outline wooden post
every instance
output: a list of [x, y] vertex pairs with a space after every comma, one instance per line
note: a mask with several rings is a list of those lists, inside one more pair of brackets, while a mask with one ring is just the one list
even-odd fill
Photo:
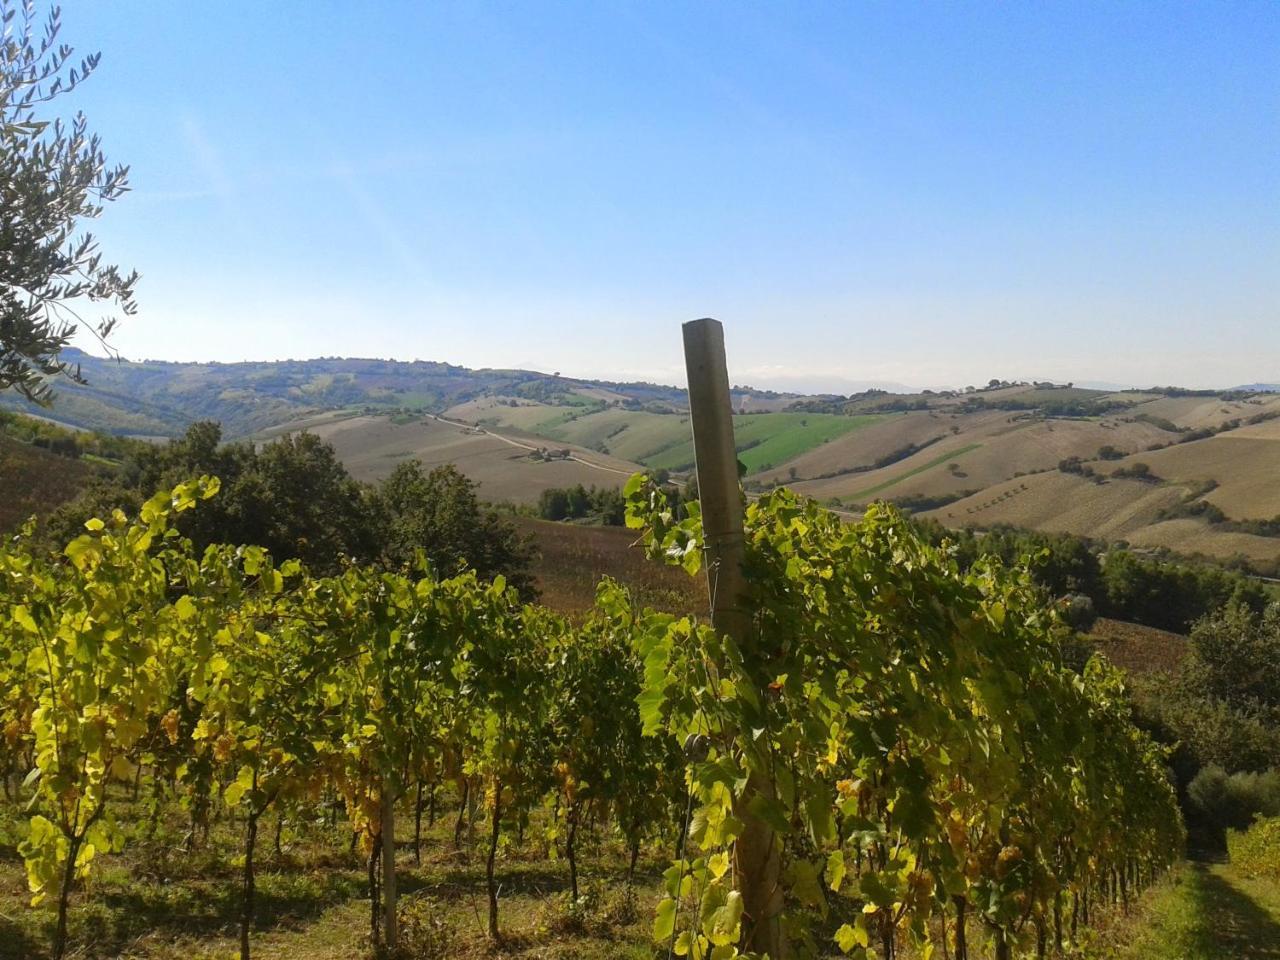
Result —
[[[751, 615], [745, 601], [743, 503], [739, 483], [730, 394], [722, 324], [707, 317], [682, 325], [698, 488], [704, 536], [706, 566], [713, 627], [734, 640], [749, 663], [758, 659], [759, 653], [751, 644]], [[773, 830], [750, 811], [751, 802], [758, 793], [772, 798], [775, 787], [764, 771], [751, 771], [744, 793], [735, 802], [735, 814], [745, 824], [733, 850], [735, 875], [744, 906], [744, 929], [747, 948], [776, 960], [785, 958], [785, 942], [781, 931], [782, 892], [780, 884], [781, 845]]]
[[394, 792], [390, 777], [385, 777], [382, 783], [380, 817], [382, 874], [383, 942], [387, 951], [394, 951], [397, 946], [397, 897], [395, 867], [395, 839]]
[[683, 332], [698, 489], [706, 551], [705, 555], [713, 625], [741, 645], [749, 636], [750, 616], [744, 605], [745, 586], [742, 569], [744, 552], [743, 505], [739, 483], [730, 394], [722, 325], [714, 319], [706, 318], [683, 324]]

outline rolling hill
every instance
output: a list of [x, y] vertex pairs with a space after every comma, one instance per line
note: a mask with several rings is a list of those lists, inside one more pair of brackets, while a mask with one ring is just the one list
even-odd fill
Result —
[[[177, 436], [194, 420], [220, 420], [227, 438], [237, 438], [327, 411], [411, 411], [441, 413], [453, 406], [488, 397], [562, 401], [590, 405], [613, 404], [669, 412], [685, 406], [683, 389], [641, 382], [623, 383], [576, 379], [524, 370], [475, 370], [447, 363], [347, 358], [228, 363], [187, 363], [103, 359], [69, 347], [62, 359], [80, 366], [86, 386], [57, 380], [57, 419], [73, 426], [121, 434], [161, 437]], [[737, 401], [755, 409], [774, 401], [788, 402], [795, 397], [750, 389], [736, 392]], [[0, 394], [0, 408], [41, 415], [48, 413], [13, 394]]]
[[[888, 498], [946, 524], [981, 528], [1007, 524], [1226, 559], [1239, 557], [1268, 572], [1280, 566], [1280, 394], [1263, 390], [1191, 391], [1174, 388], [1122, 390], [993, 381], [987, 388], [910, 394], [871, 390], [848, 396], [805, 396], [734, 387], [735, 428], [748, 491], [760, 492], [782, 483], [840, 509], [856, 511], [873, 499]], [[445, 363], [333, 358], [265, 363], [112, 362], [75, 353], [91, 386], [62, 385], [52, 416], [72, 425], [148, 437], [176, 436], [198, 418], [221, 420], [226, 438], [262, 439], [307, 429], [329, 440], [357, 478], [374, 480], [411, 456], [431, 465], [452, 462], [478, 482], [487, 499], [533, 503], [546, 488], [578, 484], [617, 487], [638, 468], [665, 469], [679, 476], [691, 469], [693, 454], [684, 390], [656, 384], [604, 382], [519, 370], [473, 370]], [[0, 407], [22, 407], [20, 400], [0, 396]]]

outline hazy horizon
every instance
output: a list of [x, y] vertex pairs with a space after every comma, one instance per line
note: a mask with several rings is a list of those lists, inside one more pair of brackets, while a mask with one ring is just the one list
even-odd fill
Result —
[[[317, 354], [270, 358], [244, 358], [232, 360], [173, 360], [165, 358], [119, 356], [125, 362], [173, 364], [218, 364], [294, 362], [306, 362], [332, 359], [404, 363], [425, 362], [443, 363], [475, 370], [492, 370], [509, 369], [562, 377], [577, 381], [610, 380], [617, 382], [652, 382], [660, 385], [683, 388], [685, 384], [684, 372], [665, 380], [648, 377], [612, 378], [529, 363], [519, 363], [503, 366], [487, 365], [471, 366], [443, 358], [419, 356], [411, 357]], [[971, 383], [908, 383], [893, 381], [860, 380], [848, 377], [751, 379], [737, 378], [730, 371], [733, 385], [786, 393], [847, 395], [872, 389], [910, 393], [922, 391], [961, 391], [968, 387], [986, 387], [991, 378], [984, 377]], [[1118, 383], [1086, 379], [1064, 380], [1034, 376], [997, 376], [1003, 382], [1052, 382], [1058, 385], [1072, 384], [1079, 388], [1120, 391], [1186, 387], [1176, 383]], [[1194, 389], [1228, 390], [1251, 385], [1280, 388], [1280, 381], [1254, 380]], [[87, 349], [83, 351], [99, 359], [110, 359], [103, 350]], [[731, 346], [728, 350], [730, 366], [734, 367]]]
[[133, 190], [96, 225], [107, 258], [141, 271], [140, 313], [122, 324], [113, 344], [126, 356], [223, 361], [330, 355], [419, 357], [475, 367], [522, 367], [605, 379], [683, 382], [679, 322], [707, 313], [725, 321], [735, 380], [821, 390], [846, 382], [887, 382], [919, 387], [984, 383], [991, 377], [1213, 387], [1280, 380], [1280, 5], [892, 7], [561, 5], [457, 6], [379, 5], [352, 16], [348, 5], [179, 7], [125, 0], [64, 5], [64, 38], [82, 54], [101, 49], [102, 67], [64, 106], [84, 110], [111, 160], [131, 164]]

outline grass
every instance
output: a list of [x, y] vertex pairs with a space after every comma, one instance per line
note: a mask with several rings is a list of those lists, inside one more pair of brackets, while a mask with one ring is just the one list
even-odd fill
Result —
[[[608, 827], [582, 837], [579, 902], [570, 903], [566, 862], [553, 856], [542, 811], [536, 811], [521, 843], [510, 833], [498, 859], [501, 943], [490, 943], [485, 932], [484, 812], [456, 850], [452, 840], [457, 798], [443, 790], [436, 823], [424, 830], [421, 862], [413, 856], [411, 812], [402, 807], [397, 820], [397, 863], [403, 960], [506, 958], [515, 960], [637, 960], [654, 956], [649, 934], [671, 839], [660, 829], [646, 848], [633, 884], [626, 883], [626, 851]], [[184, 850], [185, 814], [170, 801], [154, 835], [147, 834], [146, 800], [131, 801], [122, 785], [112, 802], [130, 836], [123, 853], [100, 856], [90, 881], [73, 894], [70, 914], [71, 956], [83, 960], [225, 960], [236, 954], [242, 824], [223, 815], [214, 821], [208, 840]], [[1085, 933], [1076, 960], [1280, 960], [1280, 883], [1247, 879], [1227, 866], [1185, 865], [1142, 895], [1129, 914], [1097, 904], [1099, 926]], [[262, 960], [373, 960], [368, 935], [369, 911], [363, 855], [349, 848], [346, 822], [285, 821], [280, 853], [273, 851], [274, 814], [263, 821], [258, 850], [258, 898], [252, 942], [253, 956]], [[29, 908], [21, 863], [14, 850], [26, 816], [19, 801], [0, 802], [0, 960], [46, 960], [54, 916], [52, 902]], [[980, 920], [973, 918], [970, 937], [972, 960], [992, 960]], [[903, 960], [921, 958], [903, 942]], [[1024, 930], [1021, 956], [1032, 948]], [[830, 944], [818, 955], [837, 956]]]
[[[879, 422], [884, 417], [875, 415], [860, 415], [856, 416], [779, 413], [775, 414], [763, 414], [735, 418], [735, 430], [739, 444], [759, 439], [759, 443], [741, 452], [739, 456], [750, 474], [783, 464], [828, 441]], [[756, 423], [772, 417], [772, 422]]]
[[[610, 832], [602, 831], [582, 847], [579, 906], [570, 908], [566, 863], [549, 857], [539, 824], [531, 825], [523, 845], [504, 848], [499, 858], [501, 945], [487, 940], [482, 812], [471, 844], [465, 837], [460, 850], [452, 847], [454, 811], [442, 805], [435, 826], [425, 831], [420, 865], [413, 857], [411, 815], [402, 809], [398, 819], [397, 870], [405, 960], [493, 957], [557, 960], [649, 957], [649, 934], [665, 853], [655, 846], [641, 860], [634, 885], [628, 887], [625, 876], [626, 854]], [[101, 856], [89, 881], [72, 896], [69, 956], [84, 960], [226, 960], [237, 955], [242, 825], [225, 818], [215, 821], [207, 842], [183, 850], [184, 814], [171, 803], [153, 839], [144, 836], [145, 806], [122, 795], [113, 800], [132, 837], [122, 854]], [[262, 960], [340, 960], [372, 957], [368, 938], [369, 907], [363, 854], [349, 851], [344, 824], [286, 823], [280, 856], [272, 851], [273, 816], [267, 815], [258, 851], [258, 900], [252, 942], [253, 956]], [[30, 908], [22, 865], [14, 849], [25, 815], [16, 803], [0, 803], [0, 960], [44, 960], [48, 955], [55, 913], [52, 901]]]
[[1169, 881], [1154, 888], [1128, 922], [1104, 934], [1086, 955], [1092, 960], [1276, 960], [1280, 960], [1280, 883], [1245, 878], [1229, 865], [1189, 864]]
[[573, 418], [552, 421], [532, 427], [532, 432], [599, 450], [605, 450], [614, 455], [638, 462], [650, 462], [667, 451], [687, 443], [691, 434], [687, 416], [678, 414], [663, 414], [614, 408], [606, 408]]
[[[585, 413], [576, 411], [554, 416], [528, 427], [530, 432], [553, 439], [575, 443], [638, 462], [655, 469], [684, 470], [692, 465], [694, 457], [689, 417], [683, 414], [662, 414], [613, 408], [602, 408]], [[763, 413], [734, 416], [734, 425], [740, 458], [750, 474], [781, 465], [824, 443], [877, 422], [884, 417], [874, 415], [854, 416], [802, 413]]]
[[[833, 414], [791, 413], [765, 413], [760, 414], [736, 415], [733, 419], [739, 458], [751, 474], [779, 466], [831, 440], [878, 422], [882, 417], [874, 415], [849, 416]], [[691, 466], [694, 458], [691, 435], [686, 435], [682, 441], [643, 460], [649, 467], [679, 470]]]
[[856, 500], [876, 494], [905, 480], [981, 447], [982, 443], [972, 443], [934, 458], [925, 463], [885, 481], [855, 493], [848, 499]]

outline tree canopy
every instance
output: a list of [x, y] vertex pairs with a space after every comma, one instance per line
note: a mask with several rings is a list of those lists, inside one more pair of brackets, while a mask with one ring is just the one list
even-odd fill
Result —
[[0, 42], [0, 223], [0, 390], [14, 389], [30, 399], [46, 403], [53, 394], [47, 378], [63, 374], [80, 381], [79, 369], [59, 359], [62, 350], [82, 323], [104, 342], [118, 319], [114, 315], [86, 324], [79, 311], [87, 304], [133, 314], [136, 276], [104, 262], [93, 235], [79, 231], [82, 221], [98, 218], [105, 205], [126, 193], [128, 167], [108, 165], [98, 135], [90, 132], [86, 118], [78, 112], [69, 120], [45, 118], [43, 110], [84, 81], [99, 65], [97, 52], [75, 63], [72, 47], [60, 42], [61, 20], [56, 6], [41, 23], [32, 4], [0, 0], [4, 34]]
[[179, 530], [201, 549], [216, 543], [247, 544], [263, 547], [278, 561], [297, 558], [318, 574], [335, 574], [351, 561], [400, 570], [414, 565], [420, 551], [441, 575], [452, 576], [471, 568], [485, 580], [501, 575], [527, 596], [532, 596], [531, 549], [510, 523], [478, 501], [475, 484], [449, 465], [426, 471], [418, 461], [403, 462], [379, 486], [361, 484], [351, 477], [329, 444], [312, 434], [289, 435], [258, 447], [248, 442], [223, 443], [220, 425], [206, 420], [192, 425], [184, 436], [163, 446], [142, 446], [124, 465], [117, 480], [101, 483], [52, 513], [45, 522], [46, 542], [56, 549], [82, 532], [86, 518], [109, 514], [117, 507], [133, 512], [156, 490], [170, 488], [195, 476], [218, 476], [222, 491], [201, 510], [183, 514], [177, 521]]

